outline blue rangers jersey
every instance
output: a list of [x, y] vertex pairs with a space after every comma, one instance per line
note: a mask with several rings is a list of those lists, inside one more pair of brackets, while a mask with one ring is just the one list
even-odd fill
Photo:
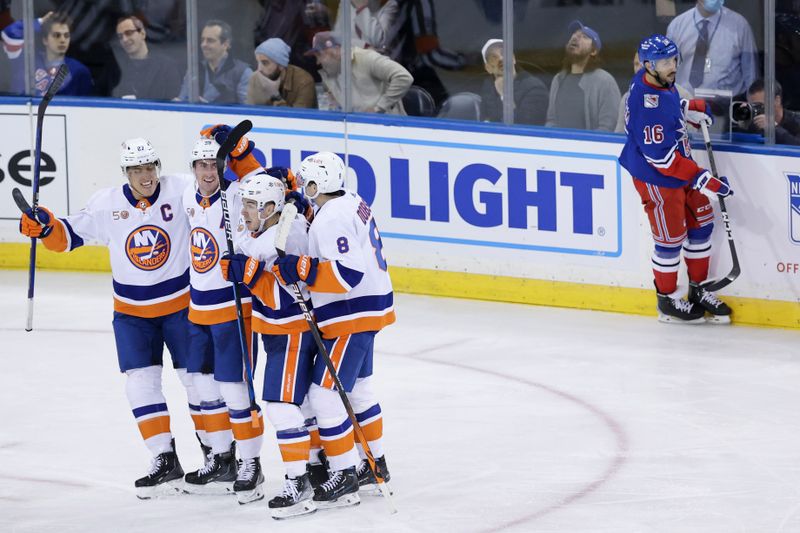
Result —
[[640, 69], [634, 76], [626, 104], [625, 117], [627, 140], [622, 152], [618, 159], [621, 165], [634, 177], [642, 181], [659, 186], [670, 188], [680, 188], [690, 183], [705, 170], [692, 161], [689, 139], [686, 130], [680, 96], [675, 87], [665, 88], [650, 84], [645, 78], [646, 70]]

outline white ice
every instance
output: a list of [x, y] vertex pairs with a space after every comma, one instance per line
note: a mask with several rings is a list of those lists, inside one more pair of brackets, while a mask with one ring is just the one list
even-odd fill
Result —
[[[364, 496], [358, 508], [329, 511], [290, 521], [276, 522], [269, 517], [265, 501], [240, 507], [233, 497], [179, 496], [153, 501], [137, 501], [132, 482], [147, 470], [150, 458], [139, 436], [124, 394], [124, 377], [118, 372], [111, 323], [111, 284], [109, 275], [38, 272], [34, 332], [24, 332], [27, 272], [0, 271], [0, 395], [0, 532], [229, 532], [278, 531], [485, 532], [508, 531], [620, 533], [639, 532], [800, 532], [800, 354], [797, 331], [717, 326], [660, 325], [654, 318], [397, 294], [397, 323], [377, 336], [375, 382], [385, 416], [385, 441], [398, 515], [390, 516], [382, 499]], [[172, 369], [165, 368], [165, 384], [179, 455], [187, 471], [201, 464], [183, 391]], [[262, 454], [269, 494], [278, 491], [283, 476], [273, 434], [268, 434]]]

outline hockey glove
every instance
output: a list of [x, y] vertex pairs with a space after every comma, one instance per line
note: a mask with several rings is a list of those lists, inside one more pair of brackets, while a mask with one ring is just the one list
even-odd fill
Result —
[[685, 99], [681, 101], [685, 120], [692, 126], [699, 129], [702, 121], [709, 127], [713, 124], [713, 117], [710, 106], [704, 99], [697, 99], [687, 100]]
[[[201, 136], [213, 138], [221, 146], [226, 140], [232, 129], [230, 126], [223, 124], [219, 124], [205, 129], [201, 131]], [[241, 160], [251, 153], [255, 145], [253, 142], [248, 140], [246, 136], [243, 136], [234, 148], [229, 154], [232, 158]]]
[[47, 237], [53, 230], [56, 219], [52, 212], [43, 206], [38, 206], [35, 219], [31, 208], [27, 209], [21, 216], [19, 225], [19, 229], [22, 234], [29, 237], [43, 239]]
[[266, 169], [266, 173], [271, 176], [281, 180], [284, 184], [287, 192], [298, 190], [296, 178], [290, 168], [277, 166]]
[[693, 181], [693, 188], [704, 194], [711, 199], [713, 199], [718, 196], [721, 197], [727, 197], [733, 195], [733, 191], [729, 184], [728, 178], [724, 176], [715, 177], [708, 171], [704, 171]]
[[251, 288], [255, 285], [264, 269], [264, 263], [246, 255], [237, 253], [233, 255], [226, 254], [220, 260], [220, 264], [222, 275], [226, 280], [231, 282], [242, 283]]
[[286, 194], [285, 201], [294, 203], [299, 213], [303, 215], [309, 223], [313, 221], [314, 213], [313, 208], [307, 198], [299, 191], [291, 191]]
[[319, 260], [306, 255], [301, 256], [291, 255], [286, 255], [285, 257], [277, 259], [272, 267], [272, 271], [283, 285], [287, 285], [301, 281], [309, 285], [313, 285], [316, 279]]

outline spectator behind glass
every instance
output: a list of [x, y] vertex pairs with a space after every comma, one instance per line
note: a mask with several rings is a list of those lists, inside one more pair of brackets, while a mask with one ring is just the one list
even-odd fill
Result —
[[[548, 92], [544, 82], [524, 71], [517, 72], [515, 58], [513, 58], [512, 72], [514, 77], [514, 123], [521, 124], [545, 125], [548, 102]], [[481, 118], [488, 121], [503, 122], [504, 61], [503, 63], [503, 41], [499, 39], [490, 39], [484, 45], [482, 52], [485, 68], [490, 77], [484, 80], [481, 90]]]
[[116, 32], [119, 43], [124, 53], [118, 55], [117, 61], [121, 72], [120, 80], [112, 92], [112, 96], [124, 98], [153, 99], [171, 99], [180, 88], [181, 79], [177, 65], [168, 57], [156, 51], [151, 51], [148, 46], [146, 30], [142, 21], [134, 16], [128, 16], [120, 19], [116, 27]]
[[[782, 97], [783, 91], [780, 83], [776, 79], [775, 84], [775, 127], [776, 143], [779, 144], [800, 146], [800, 113], [783, 108]], [[746, 132], [759, 134], [763, 136], [767, 118], [764, 112], [765, 97], [764, 80], [760, 78], [753, 82], [747, 92], [747, 101], [754, 111], [752, 120], [741, 125]]]
[[[628, 89], [621, 98], [617, 124], [615, 132], [621, 133], [625, 132], [625, 116], [627, 101], [631, 89]], [[674, 85], [682, 99], [692, 99], [693, 95], [691, 92], [678, 84], [674, 84]], [[639, 59], [638, 51], [634, 53], [633, 64], [633, 71], [635, 76], [639, 72], [642, 66]], [[690, 126], [686, 126], [693, 129], [695, 129]]]
[[682, 65], [678, 71], [676, 82], [690, 89], [694, 92], [699, 88], [730, 90], [734, 96], [744, 93], [757, 76], [757, 51], [752, 31], [747, 21], [738, 13], [722, 6], [725, 0], [698, 0], [694, 7], [678, 16], [669, 24], [666, 36], [676, 44], [681, 52]]
[[[207, 103], [245, 103], [246, 99], [248, 83], [253, 71], [247, 64], [230, 56], [229, 54], [232, 32], [230, 25], [223, 21], [213, 19], [206, 22], [201, 33], [200, 45], [203, 57], [199, 70], [199, 79], [200, 101]], [[179, 96], [175, 99], [184, 101], [188, 100], [188, 88], [189, 82], [188, 73], [184, 77]]]
[[440, 68], [447, 70], [461, 70], [467, 62], [462, 54], [443, 49], [440, 45], [436, 25], [436, 14], [433, 0], [398, 0], [399, 10], [388, 32], [386, 53], [390, 58], [404, 66], [413, 76], [414, 84], [427, 90], [433, 98], [438, 108], [448, 96], [448, 92], [438, 75], [435, 69]]
[[[90, 72], [86, 66], [74, 59], [66, 56], [71, 40], [70, 28], [72, 23], [65, 15], [49, 11], [43, 18], [34, 20], [34, 34], [40, 36], [43, 47], [36, 52], [34, 70], [34, 96], [42, 96], [62, 63], [67, 65], [70, 72], [57, 94], [80, 96], [92, 95], [94, 88]], [[23, 42], [23, 20], [11, 24], [2, 31], [5, 52], [12, 61], [12, 70], [11, 91], [16, 94], [25, 94], [25, 82], [24, 61], [22, 52]]]
[[596, 31], [576, 20], [568, 26], [570, 37], [566, 45], [562, 71], [555, 76], [551, 83], [546, 125], [555, 127], [610, 131], [615, 129], [621, 96], [616, 80], [606, 71], [598, 67], [601, 63], [599, 56], [602, 46], [600, 38]]
[[[353, 46], [364, 48], [373, 48], [380, 52], [384, 51], [388, 44], [387, 37], [393, 21], [397, 16], [399, 5], [397, 0], [372, 1], [368, 0], [350, 0], [351, 6], [351, 38]], [[343, 9], [339, 7], [333, 31], [339, 35], [343, 35]]]
[[[402, 115], [406, 114], [402, 104], [402, 99], [413, 82], [411, 74], [401, 65], [374, 51], [355, 47], [352, 50], [351, 83], [353, 111], [384, 113]], [[320, 68], [320, 75], [326, 89], [341, 108], [344, 101], [344, 82], [341, 70], [341, 43], [339, 37], [331, 32], [319, 32], [314, 36], [312, 49], [307, 53], [315, 55]]]
[[290, 64], [300, 67], [316, 76], [316, 65], [313, 57], [303, 55], [310, 49], [312, 36], [317, 31], [330, 30], [330, 25], [327, 18], [327, 8], [325, 8], [323, 27], [317, 27], [317, 22], [306, 16], [306, 6], [302, 0], [260, 0], [263, 10], [254, 32], [254, 42], [252, 46], [256, 47], [269, 38], [280, 38], [291, 47]]
[[263, 105], [284, 106], [304, 108], [317, 108], [315, 83], [312, 76], [301, 68], [288, 64], [291, 50], [288, 44], [278, 38], [271, 38], [260, 44], [255, 50], [255, 58], [258, 65], [257, 69], [250, 78], [248, 85], [246, 103], [252, 105]]

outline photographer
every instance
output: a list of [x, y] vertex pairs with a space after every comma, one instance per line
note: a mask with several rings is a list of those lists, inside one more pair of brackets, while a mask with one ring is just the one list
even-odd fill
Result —
[[[733, 116], [743, 130], [752, 133], [758, 133], [763, 135], [767, 118], [764, 113], [765, 92], [763, 79], [759, 78], [747, 90], [747, 103], [734, 103]], [[779, 144], [800, 146], [800, 113], [784, 109], [782, 103], [782, 86], [775, 80], [775, 107], [776, 143]]]

